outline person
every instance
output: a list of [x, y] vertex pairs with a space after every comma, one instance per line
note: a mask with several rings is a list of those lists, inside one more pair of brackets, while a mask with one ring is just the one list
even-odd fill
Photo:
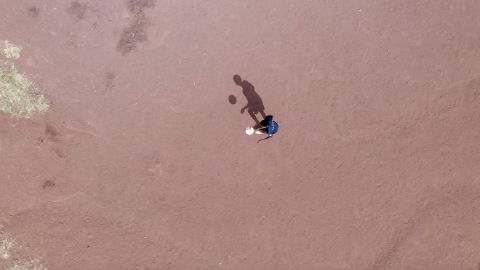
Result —
[[256, 135], [257, 134], [267, 134], [268, 136], [264, 138], [257, 141], [258, 144], [262, 141], [272, 138], [274, 134], [278, 132], [279, 126], [277, 122], [273, 121], [273, 116], [271, 115], [267, 115], [260, 123], [260, 127], [255, 130]]

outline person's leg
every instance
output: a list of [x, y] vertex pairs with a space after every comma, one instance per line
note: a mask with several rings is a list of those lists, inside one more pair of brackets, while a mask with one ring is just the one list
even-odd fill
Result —
[[258, 134], [267, 134], [268, 132], [268, 128], [264, 127], [265, 128], [260, 128], [255, 130], [255, 133]]
[[273, 117], [274, 116], [269, 115], [265, 117], [264, 118], [260, 123], [260, 125], [264, 126], [262, 127], [267, 127], [269, 122]]
[[267, 119], [263, 119], [260, 123], [261, 126], [263, 127], [267, 127], [268, 125], [268, 120]]
[[264, 127], [268, 126], [268, 120], [267, 122], [264, 118], [260, 123], [261, 126]]

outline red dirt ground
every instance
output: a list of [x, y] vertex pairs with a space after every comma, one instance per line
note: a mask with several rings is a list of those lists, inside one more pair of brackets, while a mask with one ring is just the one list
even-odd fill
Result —
[[[243, 1], [124, 1], [0, 0], [0, 37], [23, 46], [23, 53], [17, 67], [37, 83], [52, 103], [49, 112], [29, 120], [16, 120], [0, 115], [0, 223], [22, 249], [15, 250], [11, 260], [37, 255], [49, 270], [62, 269], [276, 269], [480, 269], [480, 2], [472, 0], [390, 1], [287, 1], [283, 0]], [[267, 110], [280, 124], [280, 132], [271, 140], [256, 145], [256, 137], [245, 136], [244, 128], [254, 122], [247, 113], [239, 114], [246, 102], [241, 89], [231, 78], [237, 73], [254, 85]], [[232, 93], [237, 99], [235, 106], [228, 102]]]

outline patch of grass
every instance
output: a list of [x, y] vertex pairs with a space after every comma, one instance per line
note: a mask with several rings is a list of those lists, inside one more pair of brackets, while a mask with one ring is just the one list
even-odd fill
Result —
[[28, 118], [33, 114], [37, 112], [43, 112], [47, 111], [49, 106], [47, 100], [40, 92], [34, 82], [27, 79], [23, 74], [19, 73], [15, 65], [12, 61], [20, 57], [21, 48], [8, 41], [0, 41], [0, 48], [2, 51], [4, 57], [0, 57], [0, 111], [4, 112], [18, 118]]
[[[31, 256], [28, 260], [20, 259], [14, 259], [14, 262], [8, 263], [6, 264], [0, 263], [0, 265], [7, 265], [7, 267], [1, 269], [8, 270], [47, 270], [47, 268], [41, 263], [39, 258], [31, 258]], [[8, 262], [13, 260], [10, 260], [11, 255], [11, 251], [14, 245], [18, 247], [19, 246], [15, 244], [15, 240], [8, 234], [2, 230], [2, 224], [0, 224], [0, 259], [4, 259], [7, 263]]]
[[37, 261], [39, 260], [30, 260], [32, 261], [20, 262], [16, 262], [4, 269], [7, 270], [46, 270], [48, 269]]
[[47, 101], [43, 95], [39, 91], [35, 83], [29, 80], [20, 73], [19, 73], [14, 64], [8, 65], [0, 65], [0, 110], [16, 117], [29, 118], [34, 112], [44, 112], [48, 110], [49, 106]]
[[11, 43], [7, 40], [1, 42], [1, 45], [4, 56], [8, 59], [17, 59], [20, 57], [20, 53], [22, 49], [21, 47], [14, 45], [16, 44]]
[[14, 240], [4, 233], [0, 232], [0, 257], [6, 260], [7, 259], [10, 257], [10, 252], [14, 244]]

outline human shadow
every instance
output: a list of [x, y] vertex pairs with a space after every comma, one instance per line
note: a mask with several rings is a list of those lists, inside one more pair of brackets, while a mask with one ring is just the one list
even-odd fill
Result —
[[243, 79], [237, 74], [233, 76], [234, 83], [239, 86], [243, 88], [243, 94], [247, 100], [247, 104], [239, 111], [243, 114], [246, 109], [247, 111], [256, 124], [256, 127], [260, 126], [260, 121], [257, 119], [256, 114], [260, 113], [263, 118], [262, 119], [266, 117], [264, 104], [259, 94], [255, 91], [255, 87], [251, 83]]

